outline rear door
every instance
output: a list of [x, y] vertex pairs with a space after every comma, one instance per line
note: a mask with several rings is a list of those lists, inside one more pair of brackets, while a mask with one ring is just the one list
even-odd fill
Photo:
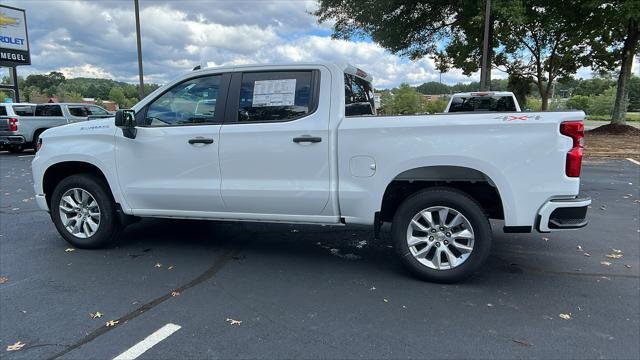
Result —
[[[297, 215], [320, 215], [328, 202], [330, 190], [329, 137], [330, 76], [328, 71], [324, 72], [319, 69], [303, 69], [287, 71], [253, 71], [234, 74], [225, 120], [221, 130], [220, 143], [220, 162], [222, 178], [222, 195], [227, 211], [237, 213]], [[327, 86], [321, 90], [320, 76], [326, 77]]]

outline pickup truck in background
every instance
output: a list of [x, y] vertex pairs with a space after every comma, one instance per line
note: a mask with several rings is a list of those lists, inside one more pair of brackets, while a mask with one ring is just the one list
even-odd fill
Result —
[[513, 92], [471, 92], [467, 93], [457, 93], [452, 95], [446, 108], [444, 113], [457, 112], [483, 111], [500, 112], [521, 112], [521, 109], [516, 97]]
[[107, 117], [114, 117], [111, 113], [97, 105], [78, 103], [58, 103], [36, 104], [1, 103], [0, 108], [0, 148], [9, 150], [11, 152], [21, 152], [27, 148], [36, 148], [40, 134], [47, 129], [75, 122]]
[[583, 228], [590, 199], [579, 197], [584, 112], [562, 112], [500, 113], [460, 112], [436, 115], [398, 116], [375, 116], [372, 79], [367, 73], [350, 65], [312, 64], [243, 66], [203, 69], [186, 74], [153, 92], [130, 110], [119, 110], [114, 118], [74, 124], [48, 130], [40, 136], [41, 146], [32, 163], [36, 200], [40, 208], [49, 212], [60, 235], [77, 248], [96, 248], [111, 242], [132, 219], [143, 217], [275, 222], [337, 225], [364, 224], [373, 226], [376, 237], [383, 222], [391, 222], [391, 236], [400, 259], [416, 276], [429, 281], [454, 282], [473, 274], [487, 259], [493, 238], [489, 218], [503, 221], [505, 232], [544, 232]]

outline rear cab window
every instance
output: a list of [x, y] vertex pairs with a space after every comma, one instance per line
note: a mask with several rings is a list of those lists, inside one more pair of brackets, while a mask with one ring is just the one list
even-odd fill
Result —
[[487, 111], [498, 112], [502, 111], [507, 112], [515, 112], [517, 111], [515, 103], [512, 96], [508, 95], [478, 96], [473, 95], [468, 96], [453, 96], [448, 112], [460, 112], [483, 111]]
[[237, 117], [238, 122], [262, 122], [289, 121], [301, 118], [315, 111], [318, 103], [318, 90], [319, 70], [293, 70], [291, 71], [280, 71], [246, 72], [241, 75], [239, 99]]
[[[346, 72], [344, 74], [345, 102], [345, 116], [375, 115], [375, 107], [373, 87], [370, 81], [366, 80], [367, 74], [363, 71], [359, 69], [356, 69], [356, 75]], [[359, 71], [364, 77], [357, 76]]]
[[0, 108], [0, 116], [4, 116], [8, 115], [7, 112], [6, 106], [5, 105], [1, 105]]
[[61, 117], [63, 116], [62, 111], [60, 105], [37, 105], [35, 111], [35, 116], [54, 117]]

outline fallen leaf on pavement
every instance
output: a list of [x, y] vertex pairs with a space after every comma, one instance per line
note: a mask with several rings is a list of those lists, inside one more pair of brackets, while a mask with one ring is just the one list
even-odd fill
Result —
[[175, 297], [180, 295], [180, 292], [176, 291], [172, 291], [171, 294], [172, 297]]
[[105, 314], [103, 314], [98, 311], [94, 313], [90, 313], [91, 318], [100, 318]]
[[623, 255], [621, 254], [607, 254], [606, 257], [612, 259], [619, 259], [623, 257]]
[[162, 266], [162, 264], [160, 263], [156, 263], [155, 266], [157, 268], [161, 268]]
[[22, 341], [17, 341], [15, 344], [7, 346], [6, 351], [17, 351], [22, 349], [26, 344], [21, 342]]
[[65, 249], [65, 252], [71, 252], [75, 251], [75, 248], [69, 248]]
[[119, 323], [119, 321], [117, 320], [111, 320], [105, 323], [107, 324], [104, 324], [108, 327], [112, 327]]
[[388, 300], [388, 299], [387, 300], [386, 298], [382, 300], [386, 303], [390, 302]]
[[488, 303], [487, 306], [489, 307], [493, 307], [494, 305], [490, 303]]
[[577, 247], [578, 252], [579, 251], [583, 251], [582, 247], [579, 245]]
[[516, 339], [512, 339], [513, 342], [518, 343], [518, 344], [523, 346], [528, 347], [532, 346], [532, 344], [525, 340]]
[[631, 265], [625, 264], [625, 267], [629, 269], [631, 268]]
[[171, 265], [166, 269], [171, 270], [175, 267], [172, 265]]
[[3, 284], [7, 282], [8, 280], [8, 278], [4, 276], [0, 276], [0, 284]]
[[231, 325], [241, 325], [242, 321], [238, 320], [230, 319], [232, 318], [227, 318], [226, 321]]
[[606, 205], [605, 207], [604, 205], [599, 208], [602, 210], [606, 210]]
[[571, 315], [570, 313], [568, 314], [562, 313], [558, 315], [560, 316], [559, 317], [565, 320], [569, 320], [571, 319]]
[[611, 263], [607, 261], [601, 261], [600, 264], [604, 266], [611, 266]]
[[582, 254], [587, 257], [590, 257], [591, 255], [589, 253], [585, 252]]
[[547, 241], [550, 239], [546, 237], [542, 237], [542, 240]]
[[377, 289], [375, 288], [377, 287], [373, 286], [368, 290], [373, 291]]
[[620, 254], [624, 253], [622, 251], [618, 249], [613, 249], [612, 247], [612, 252], [616, 254]]

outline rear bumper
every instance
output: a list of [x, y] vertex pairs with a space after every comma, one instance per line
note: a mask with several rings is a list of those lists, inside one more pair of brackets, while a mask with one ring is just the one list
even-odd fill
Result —
[[15, 135], [1, 136], [0, 134], [0, 145], [20, 145], [25, 143], [26, 141], [24, 137], [20, 135]]
[[581, 228], [587, 225], [586, 215], [588, 207], [591, 203], [591, 198], [577, 198], [573, 199], [557, 199], [546, 202], [541, 208], [538, 214], [537, 229], [540, 232], [548, 232], [560, 230], [568, 230]]

